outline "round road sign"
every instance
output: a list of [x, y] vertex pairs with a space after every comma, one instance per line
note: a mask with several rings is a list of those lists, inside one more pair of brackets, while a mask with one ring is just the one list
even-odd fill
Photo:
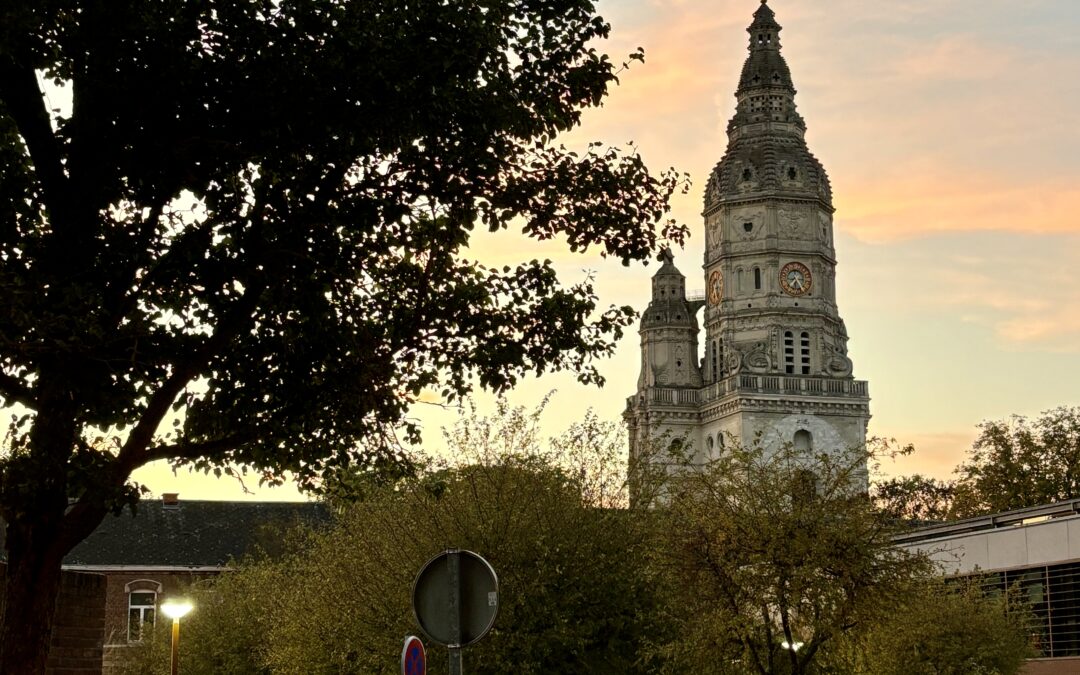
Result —
[[405, 639], [401, 660], [402, 675], [426, 675], [426, 652], [423, 644], [420, 639], [414, 636], [410, 636]]
[[498, 607], [498, 584], [496, 574], [488, 562], [473, 552], [461, 550], [448, 550], [437, 555], [424, 565], [414, 582], [412, 599], [415, 618], [421, 629], [436, 642], [452, 648], [458, 648], [474, 643], [486, 634], [493, 625]]

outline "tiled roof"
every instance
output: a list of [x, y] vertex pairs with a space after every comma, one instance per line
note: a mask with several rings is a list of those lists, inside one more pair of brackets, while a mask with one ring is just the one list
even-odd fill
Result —
[[89, 537], [78, 545], [63, 561], [66, 566], [148, 566], [203, 567], [224, 566], [230, 558], [239, 557], [259, 546], [265, 547], [280, 543], [282, 530], [298, 524], [319, 524], [329, 521], [330, 511], [324, 504], [313, 502], [266, 502], [180, 501], [174, 506], [166, 506], [159, 500], [139, 501], [135, 516], [128, 509], [118, 516], [109, 515]]

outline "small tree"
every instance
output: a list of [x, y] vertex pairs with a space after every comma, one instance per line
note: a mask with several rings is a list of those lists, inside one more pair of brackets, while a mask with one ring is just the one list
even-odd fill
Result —
[[800, 674], [813, 672], [825, 652], [860, 627], [880, 621], [910, 593], [915, 580], [925, 578], [933, 570], [927, 558], [893, 547], [887, 519], [856, 486], [862, 485], [868, 453], [861, 451], [837, 456], [799, 457], [790, 447], [770, 455], [757, 447], [736, 447], [704, 466], [687, 468], [670, 489], [670, 502], [663, 510], [667, 545], [661, 555], [670, 556], [668, 593], [676, 600], [679, 638], [664, 649], [673, 672], [702, 671], [722, 673]]

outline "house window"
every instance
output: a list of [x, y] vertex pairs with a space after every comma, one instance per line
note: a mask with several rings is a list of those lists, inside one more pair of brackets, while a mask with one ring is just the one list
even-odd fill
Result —
[[156, 593], [152, 591], [134, 591], [129, 594], [128, 625], [128, 641], [140, 641], [143, 637], [143, 626], [147, 624], [153, 625], [155, 621]]

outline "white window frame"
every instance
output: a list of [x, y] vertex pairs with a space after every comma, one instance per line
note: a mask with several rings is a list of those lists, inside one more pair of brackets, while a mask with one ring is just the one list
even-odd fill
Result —
[[[158, 598], [161, 592], [161, 583], [151, 580], [143, 579], [130, 582], [124, 586], [127, 599], [127, 630], [126, 635], [128, 643], [137, 643], [142, 641], [144, 637], [141, 628], [145, 623], [156, 624]], [[134, 594], [151, 594], [153, 598], [150, 604], [133, 604]], [[138, 610], [139, 621], [134, 626], [132, 622], [132, 610]]]

